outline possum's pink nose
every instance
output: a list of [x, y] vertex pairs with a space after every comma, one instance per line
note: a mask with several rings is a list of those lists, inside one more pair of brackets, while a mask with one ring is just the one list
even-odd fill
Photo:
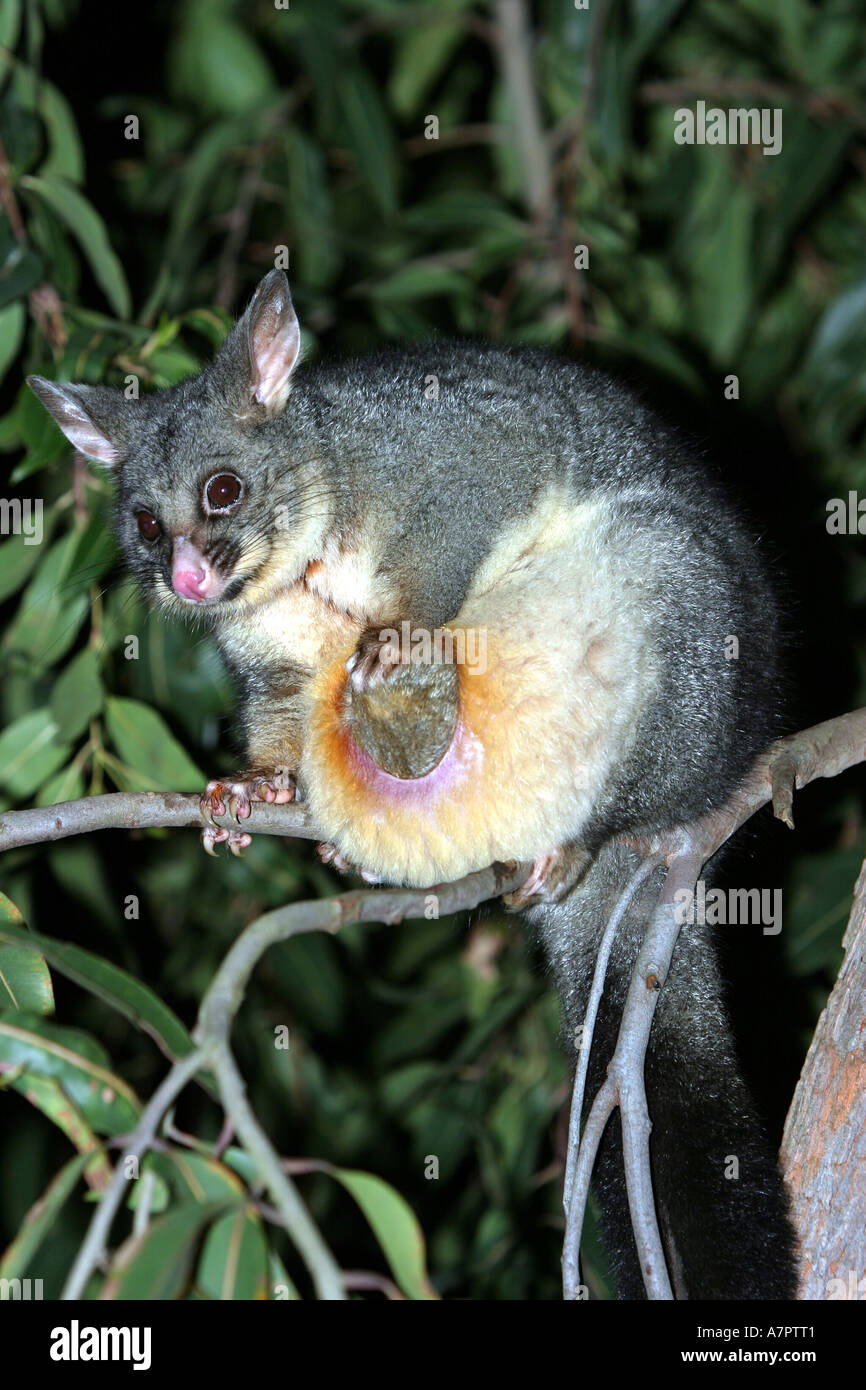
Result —
[[203, 603], [218, 596], [224, 586], [210, 564], [187, 537], [175, 537], [173, 544], [172, 559], [172, 588], [181, 597], [197, 603]]
[[208, 573], [200, 569], [194, 571], [186, 570], [173, 572], [173, 587], [176, 593], [194, 601], [203, 601], [207, 596]]

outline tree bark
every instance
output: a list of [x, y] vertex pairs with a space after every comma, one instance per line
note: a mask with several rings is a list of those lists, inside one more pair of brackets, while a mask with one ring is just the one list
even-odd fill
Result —
[[847, 953], [834, 987], [819, 1020], [787, 1118], [781, 1154], [782, 1166], [792, 1199], [792, 1216], [801, 1241], [801, 1280], [799, 1298], [806, 1300], [866, 1299], [866, 1012], [866, 861], [856, 884], [853, 904], [843, 943]]

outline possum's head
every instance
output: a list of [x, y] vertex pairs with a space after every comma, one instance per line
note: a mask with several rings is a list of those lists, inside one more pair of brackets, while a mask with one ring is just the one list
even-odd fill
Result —
[[300, 333], [285, 274], [275, 269], [262, 280], [248, 308], [214, 359], [198, 376], [142, 399], [128, 399], [123, 391], [106, 387], [60, 384], [32, 375], [27, 381], [76, 450], [117, 472], [116, 526], [124, 557], [151, 601], [176, 609], [222, 611], [256, 601], [276, 584], [296, 578], [324, 529], [329, 502], [315, 440], [303, 408], [276, 424], [286, 408], [300, 347]]

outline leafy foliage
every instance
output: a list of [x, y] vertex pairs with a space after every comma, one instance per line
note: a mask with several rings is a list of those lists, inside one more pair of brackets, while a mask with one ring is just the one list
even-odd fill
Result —
[[[864, 702], [862, 625], [866, 570], [859, 538], [826, 535], [826, 500], [866, 486], [866, 297], [862, 15], [846, 0], [631, 0], [579, 9], [569, 0], [542, 0], [531, 17], [534, 112], [500, 60], [501, 7], [458, 0], [410, 11], [397, 0], [345, 0], [330, 5], [181, 0], [149, 10], [138, 47], [106, 73], [90, 33], [115, 21], [106, 1], [0, 0], [0, 448], [9, 462], [0, 546], [0, 810], [116, 789], [195, 788], [231, 761], [231, 690], [213, 648], [187, 629], [151, 618], [115, 565], [108, 478], [71, 458], [62, 436], [22, 383], [24, 373], [160, 388], [195, 372], [216, 346], [253, 283], [285, 247], [308, 352], [364, 350], [385, 340], [467, 333], [588, 354], [644, 379], [657, 397], [709, 435], [729, 473], [743, 481], [801, 601], [791, 618], [801, 649], [793, 724]], [[375, 1268], [406, 1296], [556, 1297], [564, 1064], [558, 1052], [556, 1004], [513, 928], [491, 911], [479, 921], [346, 930], [338, 942], [306, 936], [270, 953], [252, 988], [235, 1036], [255, 1108], [280, 1151], [324, 1160], [301, 1189], [345, 1267]], [[335, 887], [302, 846], [256, 841], [243, 862], [206, 863], [192, 835], [151, 833], [42, 846], [6, 854], [0, 942], [0, 1075], [6, 1088], [0, 1219], [9, 1239], [0, 1277], [35, 1273], [55, 1295], [87, 1218], [80, 1183], [102, 1190], [110, 1138], [128, 1130], [171, 1056], [183, 1054], [198, 998], [239, 927], [269, 906]], [[308, 1291], [294, 1251], [260, 1216], [246, 1156], [216, 1147], [221, 1117], [205, 1085], [183, 1097], [175, 1123], [131, 1190], [129, 1232], [105, 1282], [112, 1297], [294, 1298]], [[777, 984], [783, 961], [750, 938], [749, 973], [798, 1007], [766, 1015], [754, 1045], [778, 1064], [756, 1081], [777, 1114], [789, 1095], [802, 1043], [834, 967], [864, 827], [861, 801], [851, 788], [810, 792], [798, 817], [798, 864], [786, 887], [785, 963], [802, 984], [797, 996]], [[783, 150], [674, 144], [673, 110], [699, 101], [782, 110]], [[777, 884], [789, 853], [775, 838], [766, 848]], [[274, 1028], [290, 1026], [290, 1050], [274, 1048]], [[134, 1208], [145, 1199], [151, 1220], [132, 1226]], [[734, 373], [740, 397], [725, 399], [724, 379]]]

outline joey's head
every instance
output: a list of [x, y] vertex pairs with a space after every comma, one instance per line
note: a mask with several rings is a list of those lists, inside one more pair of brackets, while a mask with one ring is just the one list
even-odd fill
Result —
[[310, 415], [296, 396], [287, 408], [300, 347], [300, 333], [284, 272], [274, 270], [264, 278], [250, 304], [213, 361], [198, 376], [150, 396], [129, 400], [123, 391], [105, 387], [61, 384], [33, 376], [27, 381], [72, 444], [82, 453], [117, 473], [116, 527], [125, 558], [150, 600], [176, 610], [209, 612], [216, 616], [255, 604], [280, 584], [296, 579], [313, 556], [327, 524], [328, 489]]

